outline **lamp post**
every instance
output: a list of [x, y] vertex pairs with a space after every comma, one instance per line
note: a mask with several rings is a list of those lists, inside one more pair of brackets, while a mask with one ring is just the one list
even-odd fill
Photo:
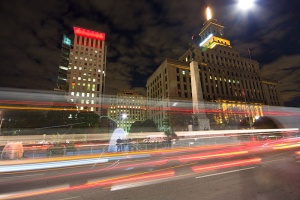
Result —
[[238, 0], [238, 6], [240, 9], [247, 10], [253, 7], [254, 3], [254, 0]]
[[[127, 132], [127, 128], [125, 125], [125, 122], [123, 122], [127, 119], [128, 115], [127, 113], [123, 113], [121, 117], [122, 119], [122, 125], [123, 127], [122, 128]], [[125, 130], [125, 129], [126, 129], [126, 130]]]

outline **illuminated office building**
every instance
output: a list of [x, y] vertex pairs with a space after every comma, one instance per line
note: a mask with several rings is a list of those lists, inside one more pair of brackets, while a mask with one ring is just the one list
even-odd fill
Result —
[[170, 111], [162, 108], [166, 107], [171, 108], [175, 101], [187, 101], [191, 102], [192, 96], [191, 87], [190, 62], [197, 61], [200, 75], [200, 80], [202, 87], [203, 99], [207, 102], [216, 102], [210, 106], [211, 110], [219, 111], [209, 116], [213, 127], [217, 126], [233, 124], [240, 121], [247, 116], [253, 119], [257, 116], [263, 116], [262, 105], [271, 105], [282, 106], [283, 103], [280, 97], [279, 85], [269, 81], [262, 80], [259, 68], [259, 63], [252, 59], [241, 56], [240, 53], [231, 46], [230, 40], [225, 37], [224, 30], [224, 26], [221, 25], [209, 14], [199, 34], [201, 40], [200, 44], [193, 44], [178, 60], [166, 59], [152, 75], [147, 81], [147, 98], [151, 101], [150, 106], [155, 106], [159, 109], [149, 111], [149, 115], [161, 128], [164, 119], [167, 118]]
[[115, 121], [117, 125], [117, 127], [122, 128], [126, 131], [128, 132], [130, 130], [131, 124], [132, 124], [137, 121], [142, 121], [146, 120], [146, 98], [138, 93], [130, 90], [124, 90], [120, 92], [115, 96], [111, 96], [109, 99], [110, 103], [107, 114], [109, 118]]
[[79, 110], [93, 111], [100, 115], [101, 113], [101, 104], [103, 96], [105, 83], [106, 63], [106, 52], [105, 35], [104, 33], [77, 27], [73, 27], [74, 33], [73, 48], [70, 49], [69, 63], [68, 66], [67, 79], [66, 83], [68, 88], [68, 97], [70, 102], [74, 102], [77, 106]]

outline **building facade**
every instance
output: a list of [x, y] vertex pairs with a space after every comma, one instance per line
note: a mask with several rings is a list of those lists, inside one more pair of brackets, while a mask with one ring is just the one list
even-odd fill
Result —
[[[279, 85], [269, 82], [263, 81], [259, 69], [259, 63], [252, 59], [241, 56], [239, 52], [232, 47], [229, 40], [224, 36], [224, 26], [220, 25], [216, 20], [209, 18], [204, 24], [199, 34], [201, 41], [199, 45], [192, 43], [189, 49], [177, 60], [166, 59], [152, 75], [147, 81], [147, 96], [150, 102], [151, 107], [157, 107], [157, 109], [153, 109], [149, 111], [149, 116], [162, 128], [164, 119], [169, 118], [168, 113], [172, 113], [172, 106], [175, 101], [190, 102], [192, 97], [190, 68], [189, 65], [191, 61], [197, 61], [199, 70], [200, 80], [202, 87], [203, 98], [206, 103], [206, 110], [213, 111], [209, 117], [212, 127], [216, 127], [229, 126], [242, 120], [243, 118], [248, 117], [254, 120], [258, 116], [262, 116], [262, 105], [275, 105], [282, 106], [283, 103], [280, 97]], [[170, 109], [163, 109], [164, 106]], [[190, 112], [187, 108], [186, 112]]]
[[67, 79], [68, 68], [70, 55], [70, 52], [73, 46], [71, 39], [69, 38], [65, 35], [63, 35], [61, 50], [60, 57], [58, 73], [57, 84], [57, 89], [64, 91], [66, 91], [68, 90]]
[[70, 48], [69, 55], [67, 74], [65, 85], [65, 87], [68, 93], [68, 97], [69, 101], [75, 103], [77, 106], [78, 110], [92, 111], [100, 115], [101, 113], [101, 105], [104, 92], [105, 81], [106, 65], [106, 52], [105, 35], [104, 33], [86, 29], [78, 27], [73, 27], [74, 32], [74, 36], [72, 48]]
[[134, 91], [128, 90], [124, 90], [119, 92], [116, 96], [112, 96], [109, 98], [109, 102], [110, 101], [107, 113], [108, 117], [116, 122], [117, 126], [117, 127], [122, 128], [127, 132], [129, 131], [132, 124], [137, 121], [142, 121], [146, 120], [146, 104], [147, 102], [145, 97]]

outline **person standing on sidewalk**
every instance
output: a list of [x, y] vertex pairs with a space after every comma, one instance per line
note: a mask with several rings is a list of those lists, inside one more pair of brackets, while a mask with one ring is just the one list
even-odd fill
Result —
[[122, 141], [119, 137], [116, 141], [117, 148], [117, 152], [121, 152], [122, 150]]

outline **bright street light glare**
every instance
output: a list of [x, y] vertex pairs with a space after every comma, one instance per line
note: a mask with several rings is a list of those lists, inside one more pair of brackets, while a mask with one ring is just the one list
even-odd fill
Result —
[[238, 0], [238, 4], [239, 8], [246, 10], [251, 8], [253, 6], [254, 2], [254, 0]]
[[125, 113], [123, 114], [122, 115], [122, 119], [126, 119], [127, 118], [127, 114]]

